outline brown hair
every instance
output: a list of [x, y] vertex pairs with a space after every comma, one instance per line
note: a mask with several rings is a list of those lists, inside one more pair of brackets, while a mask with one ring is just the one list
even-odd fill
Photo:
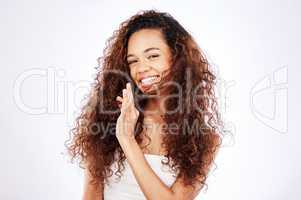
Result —
[[[166, 79], [178, 83], [182, 90], [180, 102], [178, 98], [167, 99], [164, 105], [167, 110], [173, 110], [177, 107], [182, 108], [173, 113], [167, 112], [163, 117], [165, 124], [175, 124], [179, 127], [170, 134], [165, 134], [163, 138], [163, 144], [167, 151], [167, 164], [175, 171], [179, 172], [177, 176], [182, 179], [184, 184], [193, 186], [198, 180], [204, 185], [207, 177], [208, 167], [212, 164], [217, 150], [221, 143], [219, 128], [222, 124], [217, 107], [217, 101], [214, 93], [215, 77], [206, 58], [190, 34], [169, 14], [152, 10], [139, 12], [121, 24], [119, 28], [107, 42], [102, 57], [98, 59], [99, 65], [98, 70], [91, 93], [86, 104], [82, 109], [80, 115], [76, 120], [76, 126], [70, 131], [71, 135], [66, 146], [73, 159], [77, 157], [80, 161], [80, 166], [85, 162], [94, 180], [93, 184], [98, 184], [108, 180], [113, 173], [109, 166], [116, 160], [118, 164], [118, 170], [115, 174], [120, 177], [124, 168], [123, 163], [125, 156], [115, 136], [115, 127], [111, 124], [115, 124], [120, 113], [115, 100], [117, 95], [121, 96], [122, 90], [128, 81], [132, 81], [130, 77], [120, 76], [116, 71], [124, 72], [129, 75], [129, 68], [126, 60], [128, 40], [133, 33], [142, 29], [155, 29], [160, 30], [172, 53], [173, 60], [170, 72]], [[142, 124], [144, 116], [140, 113], [135, 134], [136, 140], [140, 144], [142, 140], [141, 133], [143, 129]], [[145, 100], [138, 99], [138, 94], [135, 100], [137, 107], [143, 107]], [[168, 94], [172, 95], [178, 92], [174, 87], [167, 86]], [[134, 90], [141, 92], [134, 83]], [[103, 110], [118, 111], [108, 113]], [[197, 86], [199, 90], [192, 92]], [[165, 132], [170, 132], [168, 127]], [[116, 158], [116, 153], [121, 156]]]

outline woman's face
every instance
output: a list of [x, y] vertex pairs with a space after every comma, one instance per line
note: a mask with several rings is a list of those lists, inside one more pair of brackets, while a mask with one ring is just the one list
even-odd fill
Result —
[[142, 29], [132, 34], [129, 39], [128, 43], [127, 56], [127, 60], [129, 67], [131, 76], [135, 83], [143, 93], [148, 93], [153, 92], [162, 77], [171, 66], [171, 53], [169, 48], [164, 39], [162, 34], [159, 30], [153, 29]]

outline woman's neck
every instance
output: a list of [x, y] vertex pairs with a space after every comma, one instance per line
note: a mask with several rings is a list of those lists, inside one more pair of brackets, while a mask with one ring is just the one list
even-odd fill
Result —
[[155, 97], [157, 98], [152, 98], [148, 99], [148, 100], [144, 108], [144, 116], [150, 118], [154, 119], [156, 121], [162, 121], [162, 117], [164, 113], [164, 108], [163, 101], [160, 100], [162, 99]]

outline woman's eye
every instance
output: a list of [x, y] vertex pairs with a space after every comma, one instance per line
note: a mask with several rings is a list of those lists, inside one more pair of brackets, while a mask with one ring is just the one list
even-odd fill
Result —
[[133, 63], [137, 61], [135, 60], [131, 61], [128, 61], [128, 65], [132, 64]]
[[159, 55], [151, 55], [147, 58], [154, 58], [159, 57]]

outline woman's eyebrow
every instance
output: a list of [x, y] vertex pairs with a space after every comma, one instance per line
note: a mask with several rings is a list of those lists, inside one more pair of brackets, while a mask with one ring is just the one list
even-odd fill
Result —
[[[160, 50], [160, 49], [155, 47], [151, 47], [146, 49], [142, 52], [147, 53], [148, 51], [155, 50]], [[127, 58], [135, 56], [133, 54], [129, 54], [128, 53]]]

